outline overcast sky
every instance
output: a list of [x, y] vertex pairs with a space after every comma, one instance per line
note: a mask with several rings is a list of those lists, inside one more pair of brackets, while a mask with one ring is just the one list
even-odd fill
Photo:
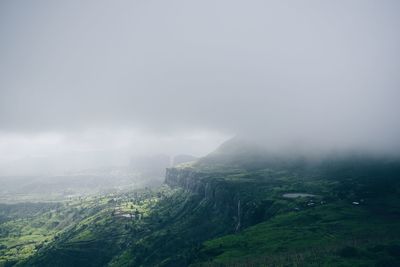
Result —
[[119, 154], [117, 162], [125, 162], [128, 156], [137, 153], [188, 153], [200, 156], [205, 154], [233, 135], [256, 135], [284, 143], [294, 140], [305, 140], [320, 146], [346, 147], [354, 146], [394, 152], [400, 149], [400, 1], [281, 1], [189, 0], [71, 1], [33, 1], [3, 0], [0, 7], [0, 162], [7, 162], [38, 157], [44, 158], [95, 152]]

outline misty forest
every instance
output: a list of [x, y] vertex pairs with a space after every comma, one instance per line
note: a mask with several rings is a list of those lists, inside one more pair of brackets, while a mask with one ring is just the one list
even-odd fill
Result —
[[194, 0], [38, 1], [1, 0], [0, 8], [0, 267], [23, 266], [48, 267], [134, 266], [141, 267], [291, 267], [400, 267], [400, 0], [342, 0], [336, 1], [296, 0]]

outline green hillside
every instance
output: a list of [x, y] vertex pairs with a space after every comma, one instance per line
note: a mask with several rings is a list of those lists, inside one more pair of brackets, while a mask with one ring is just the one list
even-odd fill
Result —
[[287, 157], [272, 154], [235, 141], [223, 145], [219, 150], [196, 162], [182, 165], [167, 170], [165, 185], [159, 188], [136, 190], [120, 193], [78, 198], [58, 203], [38, 205], [27, 208], [18, 204], [4, 206], [0, 224], [0, 265], [9, 266], [221, 266], [400, 266], [400, 165], [397, 159], [382, 157], [372, 157], [360, 154], [332, 154], [316, 161], [298, 155]]
[[398, 218], [389, 218], [378, 213], [374, 213], [365, 206], [354, 205], [339, 201], [331, 204], [326, 204], [306, 210], [289, 212], [275, 217], [267, 221], [248, 228], [239, 233], [222, 237], [205, 242], [198, 257], [198, 263], [193, 266], [342, 266], [398, 266], [400, 262], [400, 231]]

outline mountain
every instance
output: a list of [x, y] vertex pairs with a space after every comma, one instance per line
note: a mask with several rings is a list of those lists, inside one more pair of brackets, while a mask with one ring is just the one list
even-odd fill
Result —
[[[298, 152], [294, 153], [277, 153], [262, 146], [236, 138], [227, 142], [215, 151], [197, 161], [168, 168], [165, 177], [165, 185], [159, 188], [81, 198], [65, 203], [55, 211], [42, 211], [24, 223], [29, 232], [37, 232], [41, 221], [45, 221], [50, 215], [54, 223], [46, 224], [48, 232], [41, 232], [45, 241], [37, 243], [23, 259], [9, 255], [6, 261], [20, 266], [400, 266], [400, 161], [393, 157], [379, 157], [356, 152], [330, 153], [317, 157]], [[7, 225], [12, 228], [19, 218], [14, 220], [11, 215], [6, 215]], [[13, 238], [6, 235], [7, 241], [6, 246], [12, 247]], [[24, 249], [26, 237], [22, 235], [19, 241]]]

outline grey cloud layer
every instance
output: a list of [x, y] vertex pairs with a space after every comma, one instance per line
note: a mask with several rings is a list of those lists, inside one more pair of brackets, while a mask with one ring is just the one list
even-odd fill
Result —
[[139, 127], [158, 132], [166, 132], [201, 128], [218, 130], [239, 134], [260, 133], [284, 140], [300, 138], [350, 145], [354, 143], [391, 148], [399, 146], [400, 127], [399, 123], [400, 75], [399, 1], [219, 1], [92, 1], [38, 2], [2, 1], [0, 11], [0, 33], [2, 40], [0, 47], [0, 131], [16, 132], [72, 131], [92, 127]]

